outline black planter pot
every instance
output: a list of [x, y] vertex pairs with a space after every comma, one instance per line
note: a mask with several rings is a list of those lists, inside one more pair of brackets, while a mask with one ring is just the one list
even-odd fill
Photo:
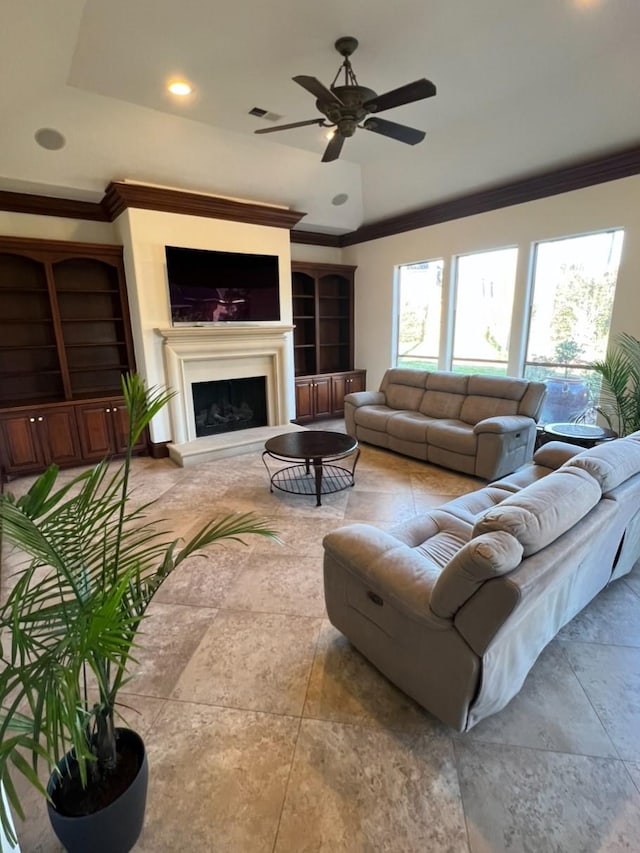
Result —
[[[138, 754], [140, 760], [138, 773], [129, 787], [115, 800], [104, 808], [90, 815], [72, 817], [60, 814], [48, 801], [48, 813], [53, 830], [68, 853], [128, 853], [137, 841], [143, 826], [148, 778], [148, 763], [143, 741], [134, 731], [118, 727], [118, 743]], [[70, 754], [57, 765], [63, 776], [67, 773], [65, 761], [73, 765], [76, 760]], [[56, 790], [60, 777], [53, 773], [48, 784], [49, 795]]]

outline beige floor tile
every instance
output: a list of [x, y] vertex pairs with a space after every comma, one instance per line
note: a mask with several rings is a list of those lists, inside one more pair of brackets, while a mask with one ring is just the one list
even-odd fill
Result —
[[481, 741], [607, 757], [617, 757], [617, 753], [602, 723], [574, 673], [563, 648], [559, 644], [553, 643], [545, 649], [529, 674], [521, 690], [502, 711], [483, 720], [468, 733], [460, 737], [466, 741]]
[[418, 728], [440, 734], [447, 732], [444, 726], [393, 685], [360, 654], [329, 622], [325, 620], [318, 642], [304, 709], [304, 717], [398, 730], [410, 730]]
[[423, 733], [399, 733], [315, 720], [303, 720], [299, 735], [276, 845], [275, 853], [314, 853], [321, 850], [333, 853], [347, 853], [383, 851], [387, 853], [458, 853], [468, 850], [452, 748], [448, 739], [433, 738]]
[[373, 523], [379, 520], [384, 521], [395, 521], [399, 522], [415, 514], [415, 506], [412, 494], [396, 494], [369, 492], [365, 492], [354, 490], [350, 495], [345, 514], [345, 519], [367, 519]]
[[620, 760], [564, 754], [555, 752], [455, 741], [459, 776], [472, 853], [491, 853], [537, 851], [607, 853], [637, 850], [640, 836], [640, 795]]
[[137, 663], [132, 665], [131, 673], [133, 677], [128, 685], [129, 691], [142, 695], [164, 698], [168, 697], [185, 666], [197, 647], [201, 639], [215, 618], [216, 610], [202, 607], [190, 607], [158, 603], [154, 602], [148, 609], [148, 616], [143, 624], [139, 638], [139, 644], [134, 653]]
[[168, 701], [147, 740], [151, 771], [146, 819], [142, 835], [134, 849], [139, 853], [176, 853], [183, 850], [192, 853], [271, 853], [278, 826], [298, 725], [295, 718]]
[[180, 564], [165, 581], [153, 600], [159, 603], [188, 605], [213, 608], [219, 607], [236, 577], [249, 560], [252, 552], [248, 549], [244, 552], [221, 545], [208, 548], [206, 553], [193, 555]]
[[586, 694], [612, 740], [621, 758], [631, 761], [640, 761], [640, 648], [582, 643], [566, 643], [565, 647], [568, 658]]
[[322, 567], [322, 560], [318, 557], [306, 557], [290, 556], [270, 557], [265, 554], [258, 560], [250, 560], [230, 586], [222, 606], [227, 610], [245, 610], [259, 612], [281, 613], [313, 617], [323, 617], [325, 613]]
[[172, 694], [172, 698], [196, 702], [282, 714], [301, 714], [320, 623], [319, 619], [279, 614], [220, 611], [204, 636], [197, 650], [186, 666]]

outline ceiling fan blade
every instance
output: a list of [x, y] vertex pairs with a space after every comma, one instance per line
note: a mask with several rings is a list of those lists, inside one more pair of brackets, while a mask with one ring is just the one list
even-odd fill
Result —
[[436, 88], [434, 84], [425, 78], [423, 78], [377, 96], [363, 103], [363, 107], [367, 112], [374, 113], [430, 97], [436, 95]]
[[323, 118], [317, 118], [315, 119], [309, 120], [271, 127], [263, 128], [255, 130], [254, 133], [259, 134], [263, 134], [300, 127], [315, 125], [321, 125], [325, 122]]
[[426, 136], [426, 132], [380, 118], [376, 117], [367, 119], [361, 126], [364, 129], [378, 133], [410, 145], [414, 145], [420, 143]]
[[336, 132], [329, 142], [322, 158], [321, 162], [330, 162], [338, 159], [345, 140], [345, 137]]
[[334, 102], [342, 106], [342, 102], [335, 94], [335, 93], [326, 87], [315, 77], [303, 75], [299, 75], [291, 78], [297, 83], [321, 101]]

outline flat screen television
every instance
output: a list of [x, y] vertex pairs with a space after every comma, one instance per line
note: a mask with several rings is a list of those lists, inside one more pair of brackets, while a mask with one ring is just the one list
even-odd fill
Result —
[[193, 324], [223, 322], [243, 322], [280, 321], [279, 278], [279, 256], [238, 253], [165, 246], [171, 311], [173, 324]]

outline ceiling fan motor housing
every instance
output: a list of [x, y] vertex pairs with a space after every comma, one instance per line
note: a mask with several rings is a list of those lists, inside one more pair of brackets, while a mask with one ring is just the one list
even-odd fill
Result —
[[350, 86], [337, 86], [330, 88], [342, 103], [317, 100], [316, 105], [319, 111], [324, 114], [331, 123], [337, 125], [340, 133], [344, 136], [352, 136], [355, 132], [357, 126], [366, 116], [370, 110], [364, 109], [362, 104], [376, 97], [376, 92], [366, 87], [348, 85]]

